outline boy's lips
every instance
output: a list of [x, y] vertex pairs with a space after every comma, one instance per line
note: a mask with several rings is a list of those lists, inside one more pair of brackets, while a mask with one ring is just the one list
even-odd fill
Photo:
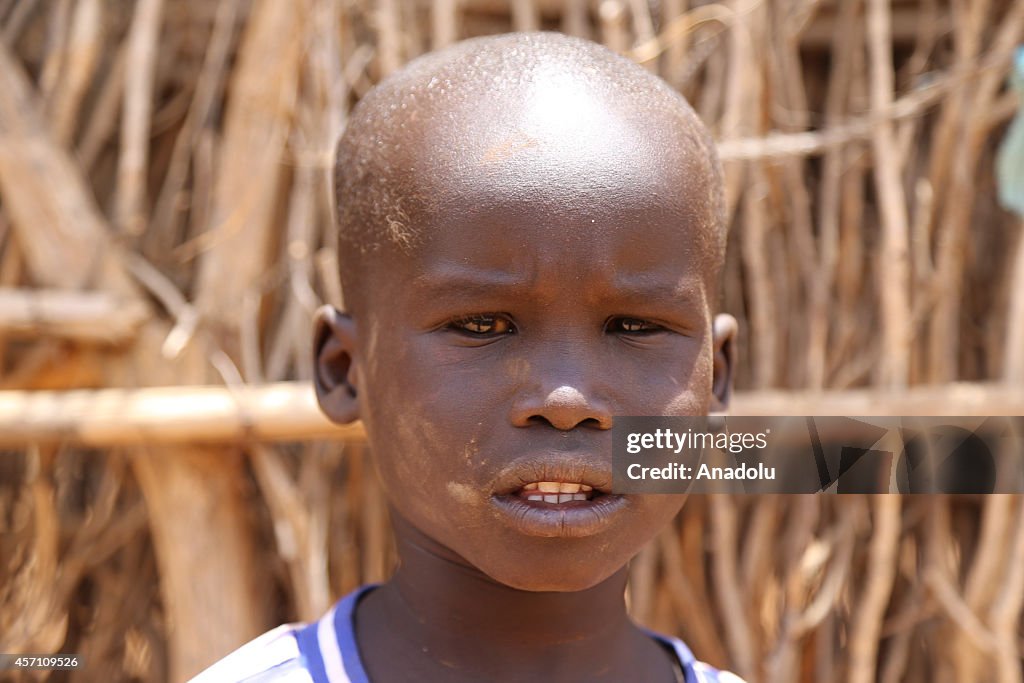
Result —
[[496, 479], [491, 500], [502, 522], [523, 534], [542, 537], [585, 537], [601, 532], [614, 522], [617, 514], [629, 506], [625, 497], [611, 493], [611, 469], [594, 455], [559, 452], [519, 458], [503, 469]]
[[611, 494], [612, 475], [610, 458], [602, 458], [596, 455], [577, 451], [552, 451], [519, 457], [505, 466], [494, 479], [491, 488], [494, 495], [501, 496], [516, 494], [528, 486], [545, 482], [576, 484], [587, 487], [601, 494]]

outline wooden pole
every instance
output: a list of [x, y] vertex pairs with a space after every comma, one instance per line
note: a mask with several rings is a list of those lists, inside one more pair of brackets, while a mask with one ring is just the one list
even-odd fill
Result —
[[136, 6], [128, 40], [128, 54], [121, 126], [121, 153], [119, 159], [115, 214], [117, 226], [122, 234], [134, 237], [141, 235], [146, 226], [146, 190], [156, 62], [159, 48], [159, 33], [164, 0], [141, 0]]
[[1007, 317], [1008, 323], [1007, 327], [1003, 378], [1008, 384], [1019, 386], [1024, 385], [1024, 222], [1020, 222], [1019, 227], [1019, 232], [1010, 290], [1009, 313]]
[[33, 337], [51, 337], [89, 343], [98, 342], [116, 344], [132, 340], [138, 328], [148, 317], [147, 307], [137, 300], [124, 301], [107, 292], [78, 292], [62, 290], [31, 290], [0, 288], [0, 336]]
[[[260, 282], [267, 269], [276, 235], [275, 201], [286, 173], [286, 144], [293, 121], [304, 47], [304, 32], [310, 7], [308, 0], [285, 3], [272, 0], [256, 0], [249, 9], [229, 81], [230, 96], [224, 116], [222, 141], [216, 151], [217, 164], [208, 224], [195, 223], [204, 244], [194, 280], [195, 304], [204, 338], [183, 349], [183, 366], [176, 377], [165, 376], [166, 365], [155, 352], [138, 360], [140, 379], [148, 384], [205, 383], [214, 381], [211, 363], [224, 375], [246, 365], [241, 360], [252, 313], [262, 301]], [[268, 579], [255, 558], [257, 549], [244, 491], [245, 463], [238, 452], [212, 452], [187, 446], [142, 453], [131, 461], [151, 509], [162, 579], [161, 594], [171, 609], [171, 623], [190, 624], [190, 632], [172, 631], [171, 680], [187, 679], [270, 626], [263, 586]], [[187, 505], [194, 510], [206, 510], [218, 527], [204, 529], [204, 542], [193, 542], [197, 519], [178, 514]], [[207, 539], [233, 539], [211, 558]], [[202, 567], [201, 585], [189, 591], [197, 567]], [[212, 606], [223, 618], [223, 625], [206, 618]], [[243, 407], [240, 426], [250, 424]]]
[[[882, 121], [876, 125], [872, 138], [875, 167], [875, 184], [879, 199], [879, 212], [881, 219], [881, 257], [877, 273], [881, 307], [881, 347], [878, 382], [888, 388], [903, 388], [909, 383], [910, 356], [912, 343], [909, 256], [909, 231], [906, 204], [901, 177], [903, 165], [895, 140], [895, 134], [891, 121]], [[868, 48], [871, 77], [870, 99], [873, 112], [878, 115], [893, 105], [894, 73], [892, 60], [890, 7], [886, 0], [871, 0], [868, 4]]]
[[[365, 434], [361, 424], [342, 426], [330, 423], [319, 411], [311, 385], [303, 382], [284, 382], [231, 388], [220, 386], [173, 386], [127, 389], [56, 391], [0, 391], [0, 446], [8, 447], [36, 442], [55, 441], [101, 447], [146, 444], [222, 443], [250, 440], [271, 442], [323, 439], [342, 440], [364, 440]], [[735, 396], [731, 415], [964, 416], [1024, 416], [1024, 387], [999, 384], [964, 384], [915, 388], [904, 392], [857, 390], [837, 392], [745, 392]]]
[[332, 424], [319, 412], [311, 386], [303, 383], [279, 383], [262, 386], [245, 386], [234, 389], [218, 386], [85, 390], [62, 392], [0, 392], [0, 443], [8, 445], [39, 440], [73, 442], [96, 446], [238, 441], [248, 438], [271, 441], [328, 438], [362, 437], [362, 427], [342, 428]]

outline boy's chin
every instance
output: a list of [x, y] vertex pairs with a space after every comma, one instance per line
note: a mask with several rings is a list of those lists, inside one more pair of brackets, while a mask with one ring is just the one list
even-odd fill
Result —
[[597, 571], [592, 567], [567, 567], [558, 562], [543, 568], [533, 566], [518, 568], [503, 567], [496, 571], [481, 570], [497, 582], [517, 590], [532, 592], [578, 592], [587, 590], [600, 584], [614, 575], [626, 565], [619, 566], [603, 567]]

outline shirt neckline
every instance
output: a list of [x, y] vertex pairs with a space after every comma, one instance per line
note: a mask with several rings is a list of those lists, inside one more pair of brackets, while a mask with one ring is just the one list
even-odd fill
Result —
[[[333, 610], [324, 619], [331, 619], [343, 665], [348, 681], [335, 681], [329, 679], [329, 683], [370, 683], [355, 638], [355, 610], [360, 600], [381, 584], [371, 583], [362, 586], [351, 592], [339, 601]], [[642, 627], [642, 631], [675, 655], [678, 664], [682, 670], [684, 680], [689, 681], [695, 658], [689, 648], [678, 638], [663, 635]]]

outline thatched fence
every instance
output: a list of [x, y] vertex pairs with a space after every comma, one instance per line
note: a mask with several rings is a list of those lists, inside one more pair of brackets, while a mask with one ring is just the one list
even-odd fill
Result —
[[[0, 0], [0, 652], [73, 652], [84, 656], [88, 668], [47, 678], [74, 681], [180, 681], [272, 624], [315, 617], [357, 584], [386, 577], [392, 560], [384, 502], [355, 429], [337, 432], [317, 416], [309, 390], [311, 313], [321, 301], [341, 304], [327, 177], [333, 144], [351, 106], [374, 82], [415, 55], [462, 37], [519, 29], [554, 28], [602, 41], [656, 71], [688, 96], [721, 143], [732, 229], [723, 307], [742, 321], [741, 405], [768, 412], [1024, 414], [1024, 242], [1020, 220], [996, 206], [992, 157], [1018, 99], [1004, 87], [1014, 47], [1024, 39], [1024, 3], [1010, 0], [436, 0]], [[629, 596], [632, 613], [653, 628], [683, 636], [703, 658], [757, 681], [1020, 682], [1024, 585], [1024, 502], [1018, 497], [707, 497], [692, 497], [677, 522], [635, 560]]]

